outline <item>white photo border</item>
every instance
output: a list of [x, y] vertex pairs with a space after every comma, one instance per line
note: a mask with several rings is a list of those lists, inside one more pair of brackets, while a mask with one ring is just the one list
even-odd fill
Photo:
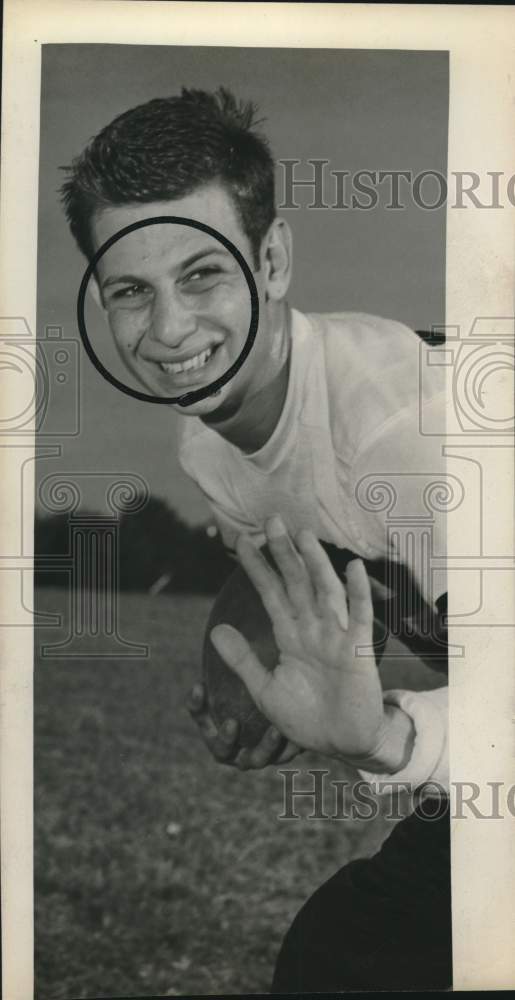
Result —
[[[4, 11], [3, 129], [0, 245], [1, 249], [0, 323], [7, 317], [24, 317], [33, 332], [36, 328], [37, 234], [41, 46], [47, 43], [97, 43], [329, 48], [448, 50], [450, 54], [449, 178], [455, 171], [502, 171], [508, 179], [515, 165], [513, 45], [515, 11], [509, 6], [145, 2], [137, 0], [6, 0]], [[32, 690], [33, 637], [30, 623], [0, 628], [1, 700], [1, 848], [3, 989], [8, 1000], [26, 1000], [33, 995], [33, 748]], [[472, 643], [466, 626], [451, 625], [449, 643], [467, 645], [467, 657], [450, 661], [451, 781], [513, 781], [513, 632], [494, 608], [515, 606], [514, 570], [488, 574], [493, 615], [487, 626], [476, 626]], [[515, 915], [515, 842], [508, 821], [487, 823], [470, 818], [452, 823], [452, 865], [454, 989], [505, 989], [515, 984], [512, 932]], [[452, 208], [447, 209], [447, 325], [468, 332], [477, 317], [513, 317], [514, 311], [515, 248], [512, 233], [513, 207], [508, 202], [488, 211]], [[26, 437], [18, 449], [14, 440], [0, 450], [3, 483], [0, 537], [0, 569], [20, 532], [20, 522], [32, 523], [34, 447]], [[513, 557], [513, 457], [510, 438], [497, 452], [485, 497], [494, 546], [503, 558]], [[0, 609], [8, 615], [9, 603], [20, 586], [16, 571], [0, 573]], [[11, 404], [8, 390], [0, 399], [0, 416], [8, 420]], [[20, 498], [20, 461], [25, 467], [26, 494]], [[454, 586], [450, 580], [449, 604], [452, 612]], [[507, 377], [506, 394], [513, 392], [513, 382]]]

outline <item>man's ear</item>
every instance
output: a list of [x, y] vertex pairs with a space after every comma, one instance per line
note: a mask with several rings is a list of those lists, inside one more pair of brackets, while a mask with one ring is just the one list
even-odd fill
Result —
[[271, 225], [263, 243], [262, 254], [262, 265], [264, 271], [266, 296], [270, 300], [278, 302], [285, 298], [291, 279], [292, 253], [292, 236], [290, 228], [286, 220], [277, 217]]
[[100, 309], [105, 310], [105, 306], [103, 300], [102, 293], [95, 274], [93, 274], [88, 284], [88, 290], [94, 300], [96, 304]]

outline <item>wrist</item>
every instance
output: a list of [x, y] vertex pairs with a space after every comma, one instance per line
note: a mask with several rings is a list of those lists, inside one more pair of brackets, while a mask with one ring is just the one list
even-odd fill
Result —
[[415, 738], [415, 729], [413, 721], [409, 715], [396, 705], [385, 703], [382, 721], [373, 746], [369, 754], [358, 757], [346, 757], [347, 762], [354, 767], [380, 773], [394, 774], [406, 766], [411, 757]]

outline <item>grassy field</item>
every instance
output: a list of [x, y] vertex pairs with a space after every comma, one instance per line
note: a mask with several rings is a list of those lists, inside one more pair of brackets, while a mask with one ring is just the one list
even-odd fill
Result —
[[[387, 825], [380, 817], [373, 822], [325, 820], [280, 821], [283, 780], [274, 768], [244, 774], [213, 762], [199, 740], [182, 702], [198, 671], [202, 633], [210, 601], [196, 597], [121, 595], [121, 634], [151, 647], [149, 660], [61, 660], [36, 658], [35, 697], [36, 974], [38, 1000], [140, 995], [223, 994], [268, 991], [277, 949], [292, 918], [310, 893], [351, 857], [373, 854], [384, 837]], [[332, 777], [345, 777], [344, 769], [324, 758], [304, 755], [288, 766], [330, 768]], [[53, 611], [64, 608], [65, 592], [45, 589], [38, 595], [38, 607]], [[64, 631], [41, 629], [35, 646], [63, 638]], [[391, 676], [402, 684], [400, 673]]]

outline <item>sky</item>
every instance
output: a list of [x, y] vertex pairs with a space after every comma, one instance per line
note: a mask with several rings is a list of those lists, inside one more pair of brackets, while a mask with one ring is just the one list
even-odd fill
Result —
[[[116, 115], [153, 97], [174, 95], [183, 85], [207, 89], [227, 85], [237, 96], [257, 102], [277, 164], [278, 202], [284, 194], [284, 170], [277, 160], [299, 159], [298, 177], [310, 177], [309, 158], [326, 159], [327, 201], [334, 201], [334, 182], [327, 170], [435, 170], [446, 173], [448, 97], [447, 53], [348, 50], [250, 49], [71, 44], [43, 46], [40, 152], [38, 292], [37, 334], [49, 371], [49, 402], [39, 441], [59, 450], [58, 457], [42, 457], [37, 464], [37, 481], [54, 472], [70, 478], [79, 471], [84, 506], [102, 508], [107, 475], [132, 474], [143, 478], [154, 495], [162, 497], [190, 524], [210, 520], [204, 499], [182, 471], [177, 459], [178, 416], [168, 408], [131, 399], [110, 386], [93, 367], [80, 345], [76, 317], [76, 297], [86, 264], [68, 231], [57, 193], [64, 176], [60, 168], [81, 152], [84, 144]], [[289, 304], [308, 312], [361, 311], [394, 318], [420, 330], [445, 319], [445, 208], [426, 212], [407, 199], [404, 211], [386, 210], [384, 203], [369, 211], [308, 208], [309, 191], [297, 192], [302, 208], [281, 210], [294, 232], [294, 268]], [[68, 345], [55, 342], [57, 332]]]

